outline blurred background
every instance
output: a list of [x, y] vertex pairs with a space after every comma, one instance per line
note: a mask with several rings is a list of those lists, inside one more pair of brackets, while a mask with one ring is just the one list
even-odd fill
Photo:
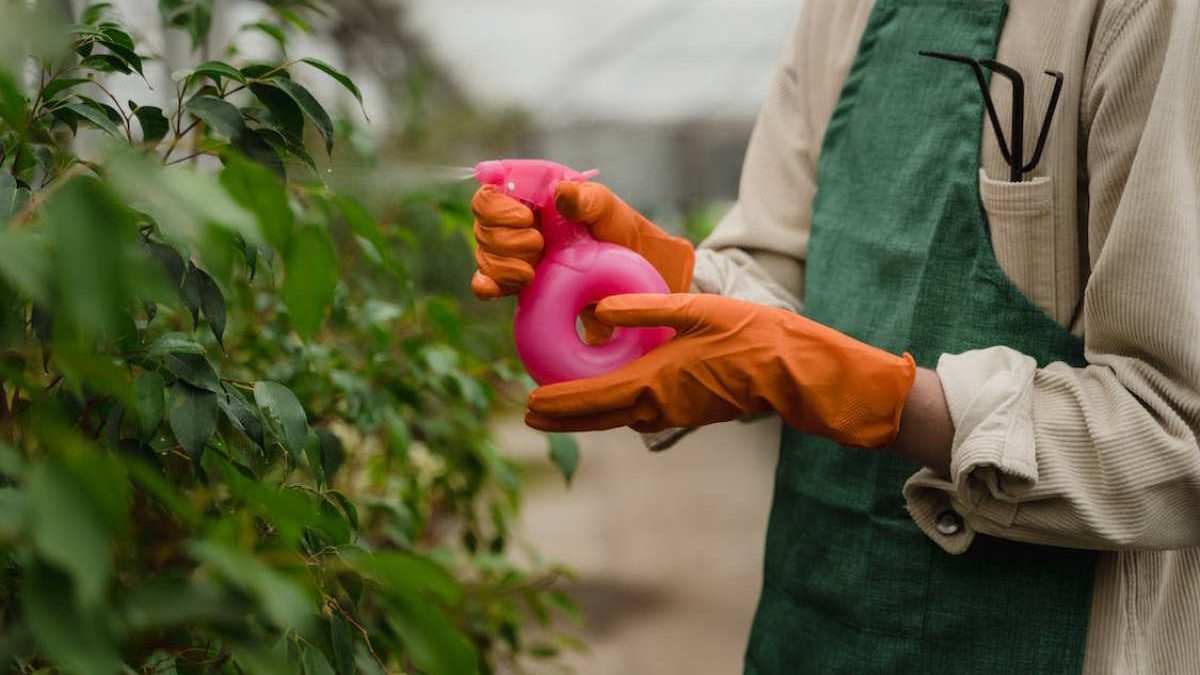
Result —
[[[580, 169], [599, 168], [602, 180], [665, 228], [702, 240], [735, 198], [742, 155], [783, 45], [804, 0], [613, 0], [590, 2], [535, 0], [336, 0], [312, 33], [290, 41], [289, 51], [321, 58], [350, 74], [363, 91], [369, 123], [363, 124], [354, 99], [318, 72], [305, 82], [322, 101], [340, 101], [339, 128], [352, 140], [329, 163], [329, 181], [353, 188], [362, 183], [364, 198], [386, 201], [389, 190], [441, 187], [446, 169], [500, 156], [544, 156]], [[564, 660], [576, 673], [662, 675], [741, 672], [741, 660], [757, 595], [778, 428], [775, 422], [723, 425], [695, 433], [669, 452], [650, 455], [631, 431], [580, 435], [581, 462], [569, 489], [545, 461], [545, 440], [521, 424], [518, 393], [496, 412], [492, 424], [499, 449], [521, 467], [526, 490], [520, 536], [545, 559], [564, 563], [578, 574], [567, 589], [585, 611], [584, 650]], [[411, 262], [422, 285], [459, 302], [463, 322], [502, 356], [509, 336], [490, 327], [505, 326], [512, 304], [475, 302], [466, 289], [472, 266], [469, 227], [458, 226], [434, 219], [419, 233], [423, 254]], [[191, 52], [186, 34], [165, 30], [152, 0], [114, 0], [115, 7], [159, 60], [146, 62], [147, 81], [164, 97], [174, 90], [170, 74]], [[244, 60], [279, 55], [270, 24], [253, 27], [261, 3], [216, 0], [211, 6], [213, 59], [230, 43]], [[471, 185], [449, 187], [461, 207], [466, 205]], [[122, 78], [113, 88], [140, 86], [134, 78]], [[55, 0], [78, 13], [84, 2]]]

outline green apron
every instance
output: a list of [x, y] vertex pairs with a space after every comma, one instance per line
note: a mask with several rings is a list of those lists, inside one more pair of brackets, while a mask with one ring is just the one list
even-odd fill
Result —
[[[971, 70], [918, 56], [924, 49], [991, 59], [1007, 12], [1003, 0], [878, 0], [824, 139], [807, 266], [805, 315], [893, 353], [910, 352], [921, 366], [933, 367], [940, 355], [1005, 344], [1044, 364], [1055, 361], [1083, 364], [1082, 343], [1044, 314], [1007, 279], [995, 260], [978, 190], [983, 103]], [[766, 549], [765, 580], [746, 657], [749, 675], [838, 674], [1067, 675], [1081, 671], [1092, 592], [1094, 553], [1021, 544], [979, 535], [965, 555], [949, 556], [923, 535], [906, 512], [900, 488], [915, 468], [886, 451], [864, 452], [784, 429]]]

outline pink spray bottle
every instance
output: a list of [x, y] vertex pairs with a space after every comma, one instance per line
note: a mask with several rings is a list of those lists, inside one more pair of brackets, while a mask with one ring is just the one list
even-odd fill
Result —
[[585, 182], [599, 173], [595, 171], [580, 173], [562, 165], [542, 160], [497, 160], [478, 163], [474, 176], [481, 185], [492, 185], [529, 206], [535, 213], [545, 244], [543, 260], [536, 266], [534, 279], [519, 293], [513, 329], [518, 354], [529, 374], [540, 385], [604, 375], [641, 356], [673, 337], [672, 328], [616, 328], [608, 341], [600, 345], [587, 345], [576, 332], [577, 318], [585, 308], [610, 295], [633, 293], [670, 293], [667, 283], [650, 263], [630, 249], [594, 239], [585, 223], [566, 220], [555, 208], [555, 188], [563, 180]]

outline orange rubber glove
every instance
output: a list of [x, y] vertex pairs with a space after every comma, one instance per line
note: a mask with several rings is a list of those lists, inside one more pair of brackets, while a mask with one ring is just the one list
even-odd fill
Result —
[[787, 311], [714, 295], [684, 294], [635, 294], [609, 297], [597, 304], [596, 316], [613, 326], [671, 326], [678, 331], [675, 338], [637, 360], [605, 376], [545, 386], [534, 391], [528, 400], [527, 425], [546, 431], [583, 431], [629, 426], [643, 433], [674, 427], [695, 427], [773, 410], [797, 430], [829, 437], [843, 445], [871, 448], [887, 446], [896, 438], [901, 413], [917, 372], [911, 355], [897, 356], [855, 340], [831, 328]]
[[[629, 206], [602, 184], [563, 182], [556, 189], [556, 207], [561, 214], [569, 219], [585, 222], [596, 239], [627, 247], [642, 255], [659, 271], [673, 292], [685, 292], [690, 287], [694, 255], [692, 245], [685, 239], [668, 234]], [[478, 266], [471, 283], [472, 291], [483, 300], [518, 293], [534, 277], [534, 268], [541, 258], [544, 241], [535, 226], [535, 216], [525, 205], [490, 186], [483, 186], [476, 192], [472, 201], [472, 209], [476, 217], [474, 232], [477, 243], [476, 256]]]

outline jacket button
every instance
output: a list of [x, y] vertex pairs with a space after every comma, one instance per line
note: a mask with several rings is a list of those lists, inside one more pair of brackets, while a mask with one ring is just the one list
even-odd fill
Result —
[[963, 521], [960, 515], [953, 510], [948, 509], [938, 514], [935, 524], [935, 529], [941, 534], [945, 536], [949, 536], [957, 534], [963, 529]]

